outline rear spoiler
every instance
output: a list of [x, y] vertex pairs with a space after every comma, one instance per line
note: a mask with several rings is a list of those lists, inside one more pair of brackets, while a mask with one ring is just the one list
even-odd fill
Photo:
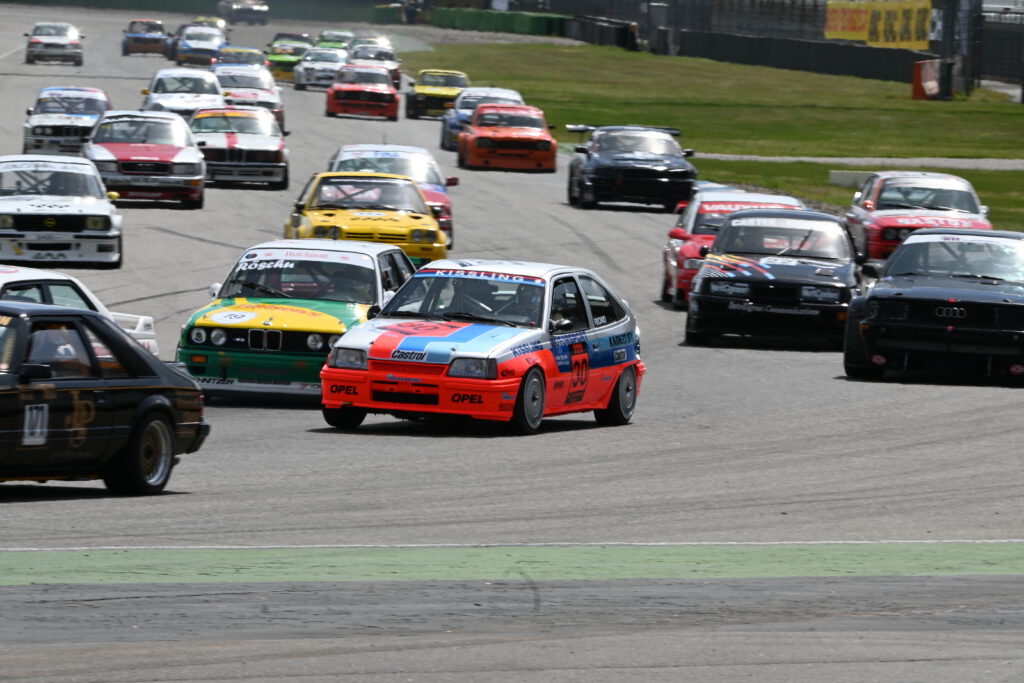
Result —
[[155, 355], [159, 354], [158, 344], [155, 333], [153, 317], [125, 313], [109, 312], [116, 324], [127, 333], [141, 345]]

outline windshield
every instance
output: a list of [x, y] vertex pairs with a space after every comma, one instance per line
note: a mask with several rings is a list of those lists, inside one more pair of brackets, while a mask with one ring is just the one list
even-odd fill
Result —
[[465, 76], [453, 74], [446, 74], [426, 73], [419, 76], [418, 84], [423, 86], [446, 87], [466, 87], [467, 81]]
[[99, 116], [108, 109], [108, 102], [102, 99], [57, 93], [51, 93], [38, 99], [33, 110], [34, 114], [53, 113], [61, 113]]
[[518, 104], [522, 103], [506, 97], [488, 96], [469, 96], [463, 98], [459, 101], [458, 108], [466, 110], [475, 110], [480, 104], [491, 103]]
[[164, 34], [164, 28], [162, 24], [155, 22], [134, 21], [130, 23], [128, 31], [130, 33], [155, 33]]
[[166, 76], [157, 80], [152, 89], [152, 93], [199, 94], [219, 94], [220, 90], [216, 80], [203, 78], [184, 76]]
[[382, 84], [387, 85], [391, 84], [391, 78], [386, 72], [380, 71], [375, 71], [348, 69], [344, 69], [339, 71], [336, 77], [336, 82], [350, 84]]
[[771, 218], [744, 218], [733, 221], [720, 235], [714, 246], [715, 253], [731, 253], [836, 259], [847, 259], [851, 258], [848, 240], [841, 226], [830, 221], [794, 220]]
[[272, 115], [262, 116], [252, 113], [234, 113], [219, 115], [203, 115], [192, 121], [191, 130], [195, 133], [235, 133], [268, 136], [281, 136], [280, 128]]
[[263, 64], [265, 60], [264, 56], [261, 52], [237, 51], [222, 52], [218, 56], [218, 63], [233, 64]]
[[909, 275], [989, 278], [1019, 282], [1024, 281], [1024, 244], [1017, 240], [987, 237], [974, 237], [943, 235], [931, 235], [919, 237], [910, 236], [892, 255], [886, 264], [885, 275]]
[[96, 130], [93, 140], [94, 143], [123, 143], [146, 144], [163, 144], [183, 147], [189, 145], [188, 130], [183, 119], [175, 120], [131, 119], [119, 120], [115, 119], [101, 123]]
[[436, 163], [431, 158], [424, 155], [395, 156], [384, 153], [380, 156], [362, 155], [349, 157], [345, 156], [334, 165], [333, 171], [366, 172], [384, 173], [407, 176], [420, 183], [428, 183], [438, 185], [445, 185], [445, 181]]
[[71, 38], [77, 38], [77, 31], [69, 25], [63, 24], [46, 24], [44, 25], [38, 25], [34, 27], [32, 35], [37, 36], [65, 36]]
[[350, 54], [350, 58], [355, 59], [360, 59], [384, 61], [395, 61], [395, 55], [392, 51], [373, 46], [358, 46]]
[[345, 61], [343, 55], [335, 51], [328, 51], [311, 51], [304, 56], [303, 61], [317, 61], [335, 63], [339, 63]]
[[222, 87], [230, 87], [249, 88], [267, 90], [273, 89], [274, 85], [273, 78], [263, 70], [259, 70], [258, 72], [245, 74], [228, 74], [221, 72], [216, 73], [219, 82]]
[[889, 181], [884, 184], [879, 195], [876, 209], [880, 210], [906, 208], [915, 208], [935, 210], [950, 210], [974, 213], [979, 213], [979, 207], [973, 192], [960, 184], [944, 183], [930, 183], [899, 181]]
[[542, 323], [545, 283], [543, 279], [509, 274], [456, 270], [435, 270], [424, 267], [400, 289], [382, 312], [383, 316], [405, 316], [414, 315], [432, 318], [492, 322], [517, 326], [536, 327]]
[[300, 57], [306, 53], [309, 48], [305, 46], [286, 44], [272, 46], [270, 50], [270, 54], [277, 55], [289, 55], [297, 57]]
[[0, 164], [0, 196], [40, 195], [88, 197], [101, 198], [105, 196], [104, 189], [98, 178], [84, 168], [76, 171], [74, 166], [48, 162], [19, 161]]
[[346, 43], [353, 38], [353, 34], [349, 32], [322, 31], [319, 36], [319, 41], [337, 43]]
[[426, 214], [428, 210], [414, 183], [407, 180], [380, 178], [328, 177], [321, 180], [314, 190], [311, 208], [371, 209], [402, 210]]
[[377, 301], [376, 275], [372, 258], [364, 254], [341, 252], [291, 252], [281, 249], [247, 253], [235, 266], [219, 293], [219, 297], [298, 298], [336, 301], [368, 305]]
[[533, 116], [525, 114], [521, 114], [490, 112], [482, 112], [478, 114], [476, 125], [487, 127], [501, 127], [534, 128], [545, 129], [546, 125], [543, 118]]
[[677, 155], [682, 153], [678, 143], [671, 137], [665, 134], [637, 132], [636, 131], [624, 132], [606, 132], [595, 136], [593, 148], [594, 152], [609, 152], [613, 153], [642, 152], [661, 155]]
[[224, 40], [222, 36], [217, 30], [187, 30], [184, 35], [184, 40], [189, 41], [215, 41], [220, 42]]

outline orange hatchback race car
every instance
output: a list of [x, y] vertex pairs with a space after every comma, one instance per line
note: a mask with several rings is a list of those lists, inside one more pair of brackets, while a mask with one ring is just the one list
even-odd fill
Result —
[[554, 127], [547, 124], [542, 110], [532, 106], [516, 104], [481, 104], [475, 111], [470, 123], [459, 137], [457, 162], [460, 167], [467, 168], [477, 167], [548, 172], [556, 172], [557, 142], [549, 131]]

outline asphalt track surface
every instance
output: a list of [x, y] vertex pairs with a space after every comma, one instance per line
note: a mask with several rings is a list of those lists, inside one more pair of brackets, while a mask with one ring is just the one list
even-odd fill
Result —
[[[408, 422], [375, 416], [354, 436], [327, 430], [314, 406], [277, 401], [217, 402], [206, 410], [214, 432], [201, 452], [182, 458], [166, 495], [148, 499], [110, 497], [98, 483], [0, 484], [0, 681], [721, 681], [816, 682], [820, 681], [1024, 681], [1020, 393], [988, 382], [911, 376], [880, 383], [846, 381], [839, 353], [809, 339], [769, 343], [736, 340], [701, 349], [680, 345], [684, 316], [657, 303], [661, 249], [671, 216], [631, 206], [581, 212], [565, 204], [565, 169], [553, 175], [455, 171], [453, 153], [437, 151], [443, 167], [463, 180], [454, 190], [458, 246], [453, 255], [569, 262], [597, 269], [628, 298], [640, 316], [647, 374], [633, 425], [599, 429], [588, 414], [549, 420], [539, 436], [515, 439], [489, 424]], [[178, 328], [245, 246], [278, 236], [299, 183], [322, 166], [340, 143], [382, 141], [436, 146], [440, 124], [424, 120], [393, 123], [324, 118], [322, 92], [286, 89], [294, 190], [211, 188], [202, 212], [148, 205], [126, 208], [126, 261], [119, 272], [75, 271], [115, 310], [155, 315], [164, 358], [172, 357]], [[23, 113], [40, 86], [99, 85], [122, 107], [136, 107], [151, 74], [169, 63], [157, 56], [120, 57], [120, 32], [135, 13], [0, 5], [0, 153], [19, 153]], [[22, 34], [34, 21], [59, 17], [78, 24], [88, 36], [85, 67], [22, 64]], [[317, 24], [236, 28], [233, 43], [261, 46], [278, 27], [320, 29]], [[437, 31], [404, 29], [399, 51], [438, 39]]]

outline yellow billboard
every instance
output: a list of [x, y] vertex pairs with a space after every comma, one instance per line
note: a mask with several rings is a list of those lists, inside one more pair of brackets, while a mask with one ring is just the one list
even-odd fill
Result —
[[872, 46], [924, 50], [929, 48], [929, 34], [931, 15], [931, 0], [828, 0], [825, 33], [825, 39], [836, 39], [862, 41]]

